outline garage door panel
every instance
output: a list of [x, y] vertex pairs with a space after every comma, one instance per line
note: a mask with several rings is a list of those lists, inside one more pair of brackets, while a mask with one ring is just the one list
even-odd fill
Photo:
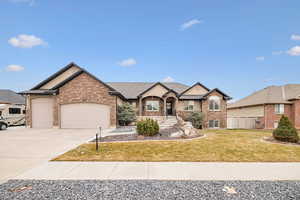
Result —
[[61, 128], [97, 128], [100, 126], [103, 128], [108, 128], [110, 124], [110, 107], [106, 105], [97, 104], [83, 103], [80, 103], [76, 104], [70, 104], [62, 105], [61, 108]]
[[33, 99], [31, 104], [32, 108], [32, 127], [35, 128], [52, 128], [53, 126], [53, 99], [51, 98], [36, 98], [38, 99]]

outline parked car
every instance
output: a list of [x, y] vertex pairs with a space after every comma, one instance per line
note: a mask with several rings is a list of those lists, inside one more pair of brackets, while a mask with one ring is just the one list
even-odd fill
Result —
[[3, 117], [0, 117], [0, 130], [6, 130], [8, 126], [8, 124], [6, 120], [5, 121]]

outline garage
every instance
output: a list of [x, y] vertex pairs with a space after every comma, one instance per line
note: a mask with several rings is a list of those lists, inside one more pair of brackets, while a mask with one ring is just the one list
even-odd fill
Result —
[[51, 98], [36, 98], [38, 99], [33, 99], [31, 104], [32, 108], [32, 128], [52, 128], [53, 126], [53, 99]]
[[101, 104], [85, 103], [78, 103], [76, 104], [69, 104], [61, 105], [61, 110], [60, 108], [61, 116], [61, 128], [74, 128], [72, 129], [80, 128], [84, 129], [85, 128], [89, 129], [90, 128], [96, 129], [100, 126], [103, 128], [109, 128], [110, 124], [110, 107], [106, 105]]

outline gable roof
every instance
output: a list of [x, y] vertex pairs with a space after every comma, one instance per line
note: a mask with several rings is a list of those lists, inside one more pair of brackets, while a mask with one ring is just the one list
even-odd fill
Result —
[[161, 85], [169, 90], [172, 90], [177, 93], [180, 93], [190, 86], [185, 85], [181, 83], [173, 82], [162, 82], [164, 83], [158, 82], [111, 82], [107, 82], [108, 85], [112, 87], [116, 90], [120, 92], [125, 98], [130, 99], [135, 99], [140, 95], [152, 88], [159, 83]]
[[44, 93], [48, 90], [41, 90], [40, 89], [40, 88], [49, 82], [53, 80], [60, 75], [65, 72], [69, 69], [73, 67], [75, 67], [79, 68], [79, 71], [75, 72], [75, 73], [63, 81], [59, 83], [53, 87], [49, 89], [48, 91], [52, 90], [56, 90], [64, 85], [68, 82], [72, 80], [81, 74], [84, 73], [88, 74], [90, 76], [99, 82], [107, 87], [112, 91], [115, 91], [115, 89], [105, 83], [87, 71], [73, 62], [72, 62], [66, 66], [43, 81], [28, 91], [21, 92], [21, 94], [32, 94], [33, 91], [40, 91]]
[[187, 88], [186, 90], [182, 91], [180, 95], [182, 95], [194, 87], [198, 85], [202, 87], [208, 91], [209, 91], [211, 90], [199, 82], [196, 82], [195, 84]]
[[275, 104], [277, 103], [288, 104], [292, 103], [288, 100], [295, 99], [299, 99], [300, 97], [300, 84], [286, 84], [288, 85], [278, 86], [270, 86], [256, 92], [234, 103], [229, 104], [227, 108], [234, 108], [248, 106], [266, 104]]
[[217, 92], [223, 95], [224, 97], [224, 99], [228, 100], [232, 99], [232, 98], [217, 88], [216, 88], [212, 90], [211, 90], [207, 93], [204, 95], [203, 94], [204, 99], [206, 97], [210, 94], [214, 92]]
[[11, 90], [2, 89], [1, 91], [0, 89], [0, 103], [4, 103], [17, 104], [21, 104], [21, 105], [25, 104], [25, 98], [22, 96], [18, 94]]

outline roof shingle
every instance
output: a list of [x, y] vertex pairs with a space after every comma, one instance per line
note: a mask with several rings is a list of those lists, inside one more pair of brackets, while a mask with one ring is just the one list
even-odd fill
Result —
[[271, 104], [278, 103], [287, 104], [292, 103], [288, 100], [295, 98], [299, 98], [300, 96], [300, 84], [286, 84], [288, 85], [278, 86], [270, 86], [256, 92], [236, 102], [232, 103], [227, 106], [229, 108], [234, 108], [248, 106], [266, 104]]
[[[138, 96], [140, 94], [155, 84], [157, 84], [154, 82], [107, 82], [108, 85], [121, 93], [125, 98], [130, 99], [136, 99]], [[182, 92], [188, 88], [190, 87], [188, 86], [180, 83], [174, 82], [163, 83], [162, 84], [180, 94]]]

